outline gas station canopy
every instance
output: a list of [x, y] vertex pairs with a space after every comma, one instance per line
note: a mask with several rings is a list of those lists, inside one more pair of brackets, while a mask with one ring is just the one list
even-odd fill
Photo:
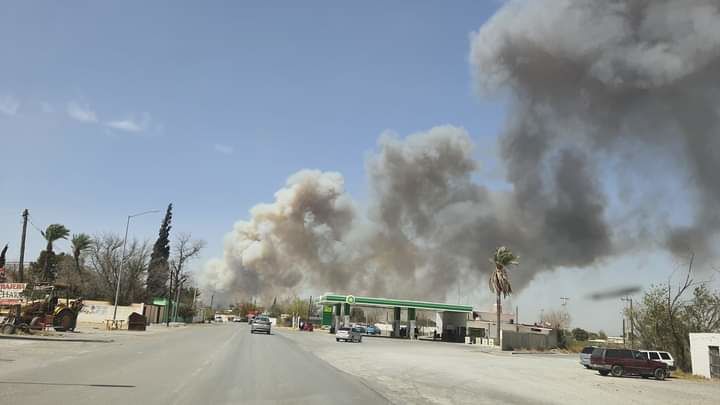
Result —
[[410, 308], [420, 310], [425, 310], [449, 312], [467, 313], [471, 313], [473, 309], [472, 306], [464, 305], [459, 305], [409, 300], [390, 299], [349, 295], [344, 295], [328, 293], [320, 297], [320, 304], [326, 305], [341, 304], [346, 304], [364, 306], [369, 306], [391, 308]]

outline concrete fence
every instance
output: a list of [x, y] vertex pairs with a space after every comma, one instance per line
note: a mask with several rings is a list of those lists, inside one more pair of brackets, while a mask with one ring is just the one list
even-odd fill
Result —
[[503, 350], [515, 350], [520, 349], [545, 350], [555, 348], [557, 347], [557, 339], [554, 333], [546, 334], [540, 334], [516, 332], [503, 330], [502, 333], [502, 342]]
[[[78, 316], [77, 322], [80, 324], [96, 324], [100, 325], [113, 318], [114, 306], [109, 302], [103, 301], [85, 300], [84, 305]], [[143, 314], [143, 308], [144, 304], [139, 303], [126, 306], [117, 306], [117, 312], [116, 319], [127, 321], [129, 315], [134, 312], [141, 314]], [[126, 328], [125, 324], [122, 328]]]

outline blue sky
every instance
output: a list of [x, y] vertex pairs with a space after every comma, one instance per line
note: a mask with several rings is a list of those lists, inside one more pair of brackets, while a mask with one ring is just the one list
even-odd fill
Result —
[[[30, 208], [33, 223], [40, 227], [59, 221], [76, 233], [122, 232], [126, 215], [174, 204], [174, 229], [207, 240], [208, 247], [198, 267], [208, 258], [221, 255], [223, 235], [258, 202], [268, 202], [290, 174], [304, 168], [339, 171], [344, 175], [348, 192], [362, 203], [367, 191], [363, 158], [375, 147], [378, 136], [388, 129], [404, 135], [445, 123], [465, 127], [476, 142], [478, 158], [488, 167], [478, 180], [500, 187], [493, 147], [505, 115], [504, 101], [483, 99], [474, 93], [468, 60], [469, 37], [502, 3], [497, 1], [458, 1], [450, 8], [428, 2], [357, 2], [340, 6], [335, 2], [313, 2], [312, 8], [295, 2], [187, 2], [75, 2], [19, 3], [5, 6], [0, 18], [0, 149], [2, 153], [0, 216], [0, 242], [10, 242], [9, 260], [18, 260], [21, 209]], [[643, 258], [620, 259], [585, 271], [566, 269], [544, 275], [510, 303], [521, 305], [521, 321], [531, 321], [540, 308], [550, 309], [559, 305], [559, 297], [627, 277], [627, 266], [648, 270], [631, 275], [634, 281], [648, 286], [648, 280], [664, 280], [668, 272], [650, 270], [654, 263], [667, 270], [668, 259], [658, 255], [648, 262]], [[578, 304], [570, 310], [578, 325], [618, 332], [620, 302], [602, 309], [591, 303]], [[161, 213], [134, 219], [130, 235], [142, 239], [155, 239]], [[42, 246], [40, 234], [30, 227], [27, 257], [34, 259]]]
[[[120, 229], [126, 214], [175, 203], [175, 229], [191, 231], [209, 242], [208, 253], [220, 253], [221, 235], [256, 202], [269, 200], [290, 174], [305, 167], [339, 171], [345, 176], [349, 193], [362, 200], [365, 192], [364, 155], [374, 148], [379, 134], [388, 128], [402, 135], [447, 123], [464, 126], [477, 138], [494, 138], [502, 119], [502, 106], [474, 96], [467, 60], [469, 36], [494, 10], [494, 2], [465, 2], [451, 9], [397, 3], [390, 5], [379, 2], [340, 8], [334, 2], [318, 3], [312, 8], [285, 5], [276, 7], [238, 2], [192, 4], [129, 2], [115, 3], [77, 2], [70, 5], [46, 4], [41, 7], [22, 4], [7, 8], [0, 18], [0, 50], [4, 56], [0, 87], [0, 98], [16, 106], [12, 114], [0, 114], [5, 168], [0, 178], [6, 193], [0, 206], [1, 238], [15, 241], [19, 210], [28, 207], [39, 226], [62, 221], [75, 231], [95, 232]], [[160, 217], [139, 219], [134, 232], [138, 237], [151, 237]]]

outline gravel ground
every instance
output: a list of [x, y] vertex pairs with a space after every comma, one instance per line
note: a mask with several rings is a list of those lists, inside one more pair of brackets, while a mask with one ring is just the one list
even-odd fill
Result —
[[473, 345], [420, 341], [402, 341], [383, 338], [365, 337], [360, 344], [336, 343], [332, 335], [320, 331], [312, 333], [278, 329], [278, 332], [295, 341], [302, 347], [346, 373], [359, 377], [367, 384], [394, 403], [432, 404], [483, 403], [609, 404], [717, 404], [720, 397], [720, 383], [672, 379], [661, 381], [631, 377], [618, 378], [601, 376], [595, 371], [585, 369], [579, 365], [576, 355], [548, 354], [513, 354]]

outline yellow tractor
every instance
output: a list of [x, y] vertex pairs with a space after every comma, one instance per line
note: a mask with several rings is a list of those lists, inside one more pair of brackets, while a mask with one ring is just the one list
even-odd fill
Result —
[[[51, 325], [57, 331], [73, 331], [76, 325], [77, 317], [83, 305], [82, 297], [70, 301], [67, 286], [59, 285], [36, 285], [26, 293], [30, 297], [26, 303], [14, 305], [9, 309], [8, 314], [0, 327], [0, 332], [6, 334], [14, 334], [17, 329], [29, 333], [33, 330], [43, 330], [47, 325]], [[65, 291], [65, 302], [60, 302], [60, 295]]]

